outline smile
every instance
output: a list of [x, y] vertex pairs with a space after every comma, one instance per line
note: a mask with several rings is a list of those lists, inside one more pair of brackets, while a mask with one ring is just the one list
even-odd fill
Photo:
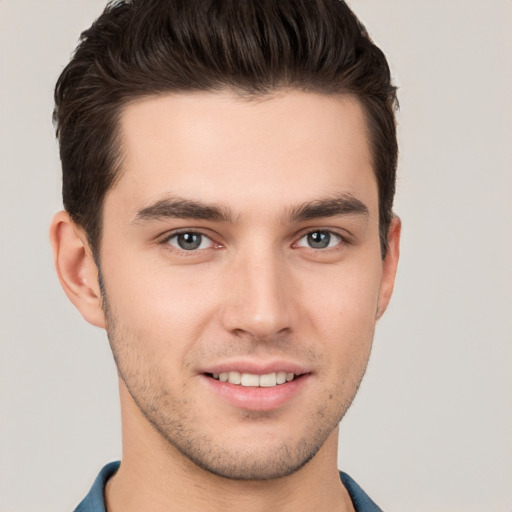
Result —
[[294, 380], [296, 376], [294, 373], [282, 371], [270, 373], [262, 375], [234, 371], [226, 372], [209, 374], [213, 379], [232, 384], [247, 387], [274, 387]]
[[233, 363], [222, 364], [203, 373], [201, 381], [206, 385], [209, 392], [213, 393], [212, 397], [218, 397], [237, 409], [253, 411], [270, 411], [280, 409], [299, 397], [304, 390], [308, 389], [313, 381], [311, 369], [287, 362], [275, 362], [264, 365], [260, 365], [245, 361], [239, 364]]

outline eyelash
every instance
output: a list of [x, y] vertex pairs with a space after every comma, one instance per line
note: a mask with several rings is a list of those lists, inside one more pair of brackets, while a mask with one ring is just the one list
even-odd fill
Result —
[[[162, 240], [162, 244], [170, 246], [175, 250], [185, 253], [191, 254], [213, 248], [220, 248], [223, 246], [217, 243], [208, 235], [198, 230], [193, 230], [182, 230], [174, 232]], [[337, 232], [330, 229], [321, 229], [317, 228], [302, 233], [296, 242], [291, 247], [303, 247], [310, 250], [324, 252], [328, 250], [335, 250], [340, 248], [339, 246], [349, 245], [349, 242], [346, 237]], [[171, 240], [175, 239], [177, 240], [180, 235], [193, 235], [201, 237], [199, 244], [197, 247], [186, 249], [170, 243]], [[324, 235], [328, 235], [327, 247], [312, 247], [308, 245], [299, 245], [302, 240], [319, 233]], [[200, 248], [206, 238], [210, 242], [210, 246], [206, 247]], [[329, 246], [332, 240], [333, 237], [336, 242], [333, 246]]]
[[[169, 245], [175, 249], [182, 252], [187, 253], [192, 253], [211, 248], [213, 247], [209, 247], [200, 249], [199, 248], [203, 243], [205, 239], [209, 240], [211, 245], [214, 246], [221, 247], [221, 245], [216, 243], [211, 237], [204, 233], [198, 230], [181, 230], [173, 233], [163, 239], [162, 242], [165, 245]], [[177, 240], [180, 235], [193, 235], [201, 237], [200, 244], [198, 248], [190, 249], [185, 249], [181, 247], [175, 246], [169, 242], [174, 239]]]
[[[303, 234], [294, 245], [296, 247], [304, 247], [316, 251], [325, 251], [330, 249], [333, 250], [337, 249], [341, 245], [345, 245], [348, 243], [345, 237], [340, 234], [339, 233], [329, 229], [320, 229], [316, 228], [318, 229], [311, 230]], [[325, 247], [312, 247], [308, 245], [306, 246], [298, 245], [303, 239], [307, 239], [313, 235], [320, 234], [328, 236], [327, 243], [328, 245]], [[337, 242], [332, 246], [330, 246], [333, 237]], [[306, 243], [310, 242], [309, 239]]]

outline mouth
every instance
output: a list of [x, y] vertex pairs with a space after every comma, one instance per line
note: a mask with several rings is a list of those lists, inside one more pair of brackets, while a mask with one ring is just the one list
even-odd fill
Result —
[[[220, 362], [202, 370], [201, 379], [213, 400], [219, 399], [240, 410], [253, 411], [272, 411], [286, 407], [300, 398], [314, 381], [312, 368], [289, 361], [271, 361], [261, 362], [245, 360]], [[216, 402], [211, 402], [212, 406]]]
[[230, 372], [212, 373], [206, 373], [207, 376], [215, 380], [222, 382], [244, 387], [263, 388], [272, 388], [293, 381], [301, 375], [290, 372], [282, 371], [267, 373], [262, 375], [237, 371], [228, 371]]

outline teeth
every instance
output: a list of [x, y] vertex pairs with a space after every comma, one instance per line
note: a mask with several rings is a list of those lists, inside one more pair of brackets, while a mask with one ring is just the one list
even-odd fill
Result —
[[272, 387], [276, 386], [277, 382], [276, 373], [270, 373], [272, 374], [261, 375], [259, 379], [259, 383], [260, 387]]
[[258, 387], [260, 378], [258, 375], [243, 373], [241, 376], [241, 384], [242, 386], [251, 387]]
[[213, 378], [222, 382], [228, 382], [232, 384], [245, 386], [246, 387], [272, 387], [292, 381], [295, 377], [295, 373], [288, 373], [283, 371], [271, 373], [263, 375], [259, 375], [247, 373], [243, 373], [236, 371], [229, 371], [231, 372], [212, 373]]
[[229, 377], [228, 381], [229, 383], [239, 385], [241, 382], [241, 373], [236, 371], [232, 371], [230, 372], [229, 373]]

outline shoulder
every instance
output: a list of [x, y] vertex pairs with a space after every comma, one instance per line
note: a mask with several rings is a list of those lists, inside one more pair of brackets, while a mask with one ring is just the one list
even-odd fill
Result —
[[367, 494], [363, 490], [348, 474], [340, 471], [340, 479], [347, 490], [354, 506], [356, 512], [383, 512]]
[[106, 512], [104, 497], [104, 491], [105, 485], [109, 478], [115, 474], [119, 467], [120, 463], [121, 462], [118, 461], [112, 462], [103, 467], [94, 482], [88, 494], [77, 507], [74, 512]]

